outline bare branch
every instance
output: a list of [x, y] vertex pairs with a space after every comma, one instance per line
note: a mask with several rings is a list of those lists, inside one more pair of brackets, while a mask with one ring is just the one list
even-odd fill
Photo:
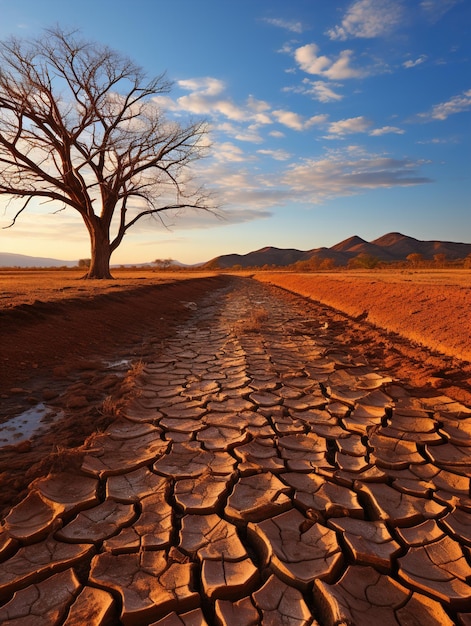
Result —
[[11, 223], [8, 225], [3, 227], [3, 229], [7, 229], [13, 227], [16, 222], [17, 219], [22, 212], [26, 209], [29, 202], [31, 201], [32, 197], [30, 196], [24, 203], [22, 207], [14, 216]]
[[[0, 193], [21, 201], [27, 197], [15, 214], [11, 226], [24, 211], [33, 197], [45, 198], [71, 208], [79, 212], [90, 234], [92, 249], [92, 273], [99, 274], [94, 265], [94, 253], [105, 257], [120, 244], [125, 234], [138, 220], [147, 215], [159, 217], [166, 211], [187, 208], [211, 211], [207, 195], [189, 187], [187, 172], [192, 163], [205, 155], [204, 139], [207, 133], [206, 122], [198, 121], [184, 125], [167, 121], [153, 99], [157, 95], [169, 92], [171, 85], [164, 73], [148, 81], [142, 69], [129, 59], [103, 45], [82, 40], [77, 32], [56, 27], [46, 31], [46, 36], [30, 41], [12, 38], [0, 43]], [[144, 203], [145, 209], [129, 217], [128, 207], [132, 197]], [[119, 214], [118, 233], [110, 243], [110, 227], [116, 210]]]

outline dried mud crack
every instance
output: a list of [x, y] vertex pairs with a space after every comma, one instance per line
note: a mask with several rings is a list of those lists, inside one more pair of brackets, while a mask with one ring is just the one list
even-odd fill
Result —
[[440, 390], [403, 383], [391, 368], [381, 368], [380, 345], [370, 342], [371, 361], [355, 341], [362, 329], [332, 310], [252, 280], [230, 277], [220, 280], [176, 330], [145, 353], [141, 373], [128, 388], [124, 403], [104, 431], [90, 438], [82, 448], [78, 464], [33, 480], [25, 497], [6, 514], [0, 533], [0, 623], [167, 625], [200, 625], [247, 626], [275, 624], [322, 625], [471, 624], [471, 508], [470, 485], [471, 447], [470, 406]]

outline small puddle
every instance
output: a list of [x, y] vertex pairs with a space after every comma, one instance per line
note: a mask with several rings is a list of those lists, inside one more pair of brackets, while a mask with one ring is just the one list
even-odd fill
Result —
[[[11, 418], [0, 424], [0, 449], [6, 446], [16, 445], [30, 439], [31, 437], [47, 430], [51, 425], [64, 417], [64, 412], [57, 408], [49, 406], [42, 402], [34, 406]], [[110, 361], [104, 363], [106, 369], [111, 370], [120, 375], [128, 371], [132, 363], [132, 359], [128, 358], [123, 358]]]
[[43, 403], [40, 403], [35, 406], [28, 409], [17, 416], [1, 424], [0, 425], [0, 447], [11, 445], [15, 445], [29, 439], [40, 431], [45, 429], [54, 422], [63, 417], [63, 412], [51, 408]]
[[107, 362], [106, 361], [106, 365], [107, 369], [116, 369], [129, 368], [131, 363], [131, 359], [123, 359], [115, 361]]

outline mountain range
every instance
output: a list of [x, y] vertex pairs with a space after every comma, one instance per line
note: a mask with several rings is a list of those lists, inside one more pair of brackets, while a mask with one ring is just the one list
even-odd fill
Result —
[[68, 261], [51, 258], [30, 256], [21, 254], [0, 252], [0, 267], [24, 268], [41, 267], [72, 267], [77, 265], [79, 261]]
[[243, 267], [261, 267], [265, 265], [284, 266], [290, 265], [299, 261], [308, 261], [314, 258], [321, 260], [332, 259], [338, 267], [347, 265], [350, 260], [360, 255], [368, 255], [381, 261], [390, 262], [405, 261], [409, 254], [420, 254], [424, 260], [433, 260], [435, 255], [442, 254], [448, 260], [464, 259], [471, 254], [471, 243], [459, 243], [443, 241], [423, 241], [396, 232], [392, 232], [370, 242], [366, 241], [358, 236], [353, 236], [329, 248], [324, 247], [303, 251], [295, 249], [282, 249], [274, 247], [266, 247], [243, 255], [231, 254], [219, 256], [204, 264], [204, 268], [229, 268], [235, 265]]
[[[390, 262], [405, 261], [409, 254], [419, 254], [426, 260], [432, 260], [435, 255], [442, 254], [448, 260], [464, 259], [471, 254], [471, 243], [459, 243], [443, 241], [423, 241], [393, 231], [373, 241], [368, 242], [358, 236], [353, 236], [331, 247], [322, 247], [304, 251], [293, 249], [282, 249], [268, 246], [246, 254], [230, 254], [219, 256], [205, 263], [198, 264], [199, 268], [210, 269], [220, 268], [225, 269], [237, 265], [241, 267], [286, 266], [291, 265], [299, 261], [308, 261], [316, 257], [321, 261], [325, 259], [332, 259], [338, 267], [347, 265], [350, 260], [360, 255], [368, 255], [381, 261]], [[67, 261], [50, 258], [29, 256], [18, 254], [0, 252], [0, 267], [72, 267], [77, 265], [79, 261]], [[146, 265], [153, 266], [152, 262], [151, 263], [135, 264], [141, 266]], [[184, 265], [174, 261], [176, 265]]]

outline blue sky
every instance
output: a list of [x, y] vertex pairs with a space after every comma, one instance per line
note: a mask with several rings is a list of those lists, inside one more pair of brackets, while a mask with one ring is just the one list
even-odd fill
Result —
[[[208, 215], [167, 216], [168, 228], [143, 223], [130, 232], [112, 258], [112, 263], [138, 263], [167, 257], [191, 264], [232, 252], [243, 254], [268, 245], [306, 250], [334, 244], [354, 234], [370, 241], [393, 230], [418, 238], [471, 242], [471, 38], [471, 3], [467, 0], [203, 0], [80, 0], [0, 0], [0, 38], [38, 36], [43, 28], [56, 25], [79, 28], [87, 38], [104, 43], [134, 59], [151, 77], [164, 71], [173, 83], [172, 91], [158, 100], [169, 116], [185, 121], [203, 116], [210, 124], [212, 145], [209, 157], [198, 163], [196, 174], [213, 190], [224, 213], [222, 220]], [[89, 237], [79, 217], [71, 209], [52, 216], [52, 206], [36, 206], [22, 215], [13, 229], [0, 230], [0, 251], [75, 260], [89, 256]], [[11, 214], [0, 197], [0, 225], [7, 225]]]

